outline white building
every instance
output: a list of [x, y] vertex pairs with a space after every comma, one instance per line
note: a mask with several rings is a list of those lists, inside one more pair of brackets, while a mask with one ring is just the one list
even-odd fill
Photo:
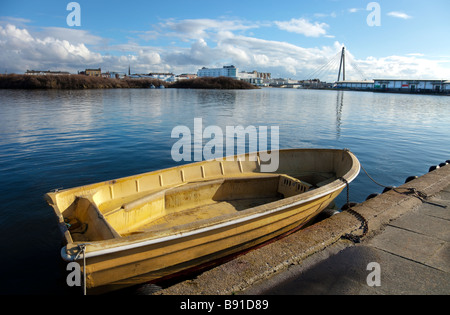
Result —
[[240, 72], [238, 75], [238, 79], [249, 83], [255, 85], [259, 86], [263, 86], [264, 84], [264, 80], [259, 74], [257, 71], [252, 71], [254, 72]]
[[129, 78], [136, 79], [156, 79], [167, 82], [175, 82], [175, 75], [172, 73], [151, 73], [147, 74], [132, 74], [128, 76]]
[[374, 81], [372, 80], [368, 80], [366, 81], [340, 81], [336, 82], [336, 87], [338, 88], [345, 89], [364, 90], [370, 90], [374, 88]]
[[109, 74], [109, 78], [123, 79], [123, 78], [127, 77], [127, 74], [124, 72], [108, 72], [105, 74]]
[[236, 79], [238, 78], [238, 70], [235, 66], [231, 65], [232, 66], [225, 66], [222, 68], [207, 68], [203, 67], [203, 68], [198, 70], [197, 75], [199, 77], [222, 77], [220, 76], [228, 77]]
[[175, 75], [172, 73], [150, 73], [148, 74], [151, 78], [156, 79], [158, 79], [167, 82], [174, 82], [175, 80]]
[[179, 74], [181, 75], [176, 75], [175, 77], [175, 81], [177, 81], [193, 79], [197, 78], [197, 75], [195, 74]]
[[445, 81], [444, 84], [444, 91], [449, 94], [450, 94], [450, 79], [449, 81]]
[[401, 80], [393, 79], [374, 79], [374, 90], [388, 91], [411, 92], [429, 92], [440, 93], [449, 89], [448, 84], [449, 81], [443, 80], [413, 80], [399, 79]]

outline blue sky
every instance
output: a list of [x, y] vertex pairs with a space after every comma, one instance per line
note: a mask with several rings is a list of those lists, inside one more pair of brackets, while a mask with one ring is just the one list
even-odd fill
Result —
[[[80, 7], [81, 26], [68, 26], [66, 19], [70, 12], [65, 9], [70, 1], [58, 0], [27, 1], [23, 0], [8, 1], [0, 0], [0, 72], [22, 73], [28, 69], [43, 70], [65, 70], [73, 72], [89, 67], [101, 67], [105, 71], [126, 71], [130, 65], [133, 72], [144, 73], [153, 72], [194, 73], [201, 67], [219, 67], [232, 63], [242, 71], [271, 72], [273, 77], [308, 78], [331, 59], [344, 44], [349, 53], [348, 79], [372, 78], [388, 77], [399, 78], [427, 78], [450, 79], [450, 41], [448, 36], [450, 5], [449, 0], [390, 0], [370, 1], [360, 0], [272, 1], [234, 0], [150, 1], [132, 0], [126, 1], [78, 0]], [[368, 26], [367, 17], [372, 13], [379, 13], [381, 26]], [[321, 79], [331, 81], [336, 75], [334, 68], [318, 73]], [[379, 3], [379, 11], [366, 10], [370, 2]], [[360, 71], [352, 69], [353, 63]]]

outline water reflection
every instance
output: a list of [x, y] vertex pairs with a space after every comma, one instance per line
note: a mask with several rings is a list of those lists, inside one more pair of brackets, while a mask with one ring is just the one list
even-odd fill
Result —
[[[438, 164], [450, 158], [450, 147], [448, 143], [448, 129], [450, 118], [448, 97], [401, 95], [339, 91], [325, 91], [282, 89], [267, 89], [244, 91], [226, 91], [151, 89], [145, 90], [28, 91], [0, 90], [0, 202], [3, 206], [0, 212], [0, 240], [15, 240], [0, 243], [0, 252], [8, 253], [2, 270], [10, 270], [11, 274], [22, 275], [22, 279], [2, 277], [2, 283], [9, 285], [17, 284], [14, 292], [23, 293], [38, 289], [42, 292], [58, 292], [61, 288], [56, 278], [60, 277], [55, 266], [58, 260], [59, 236], [51, 210], [42, 199], [42, 195], [53, 188], [70, 187], [122, 177], [177, 165], [171, 158], [171, 148], [177, 140], [171, 138], [172, 129], [182, 124], [193, 130], [194, 118], [202, 118], [204, 127], [215, 125], [225, 131], [227, 126], [279, 126], [280, 148], [350, 148], [374, 178], [385, 185], [401, 185], [408, 176], [426, 174], [430, 165]], [[363, 173], [351, 186], [351, 201], [362, 202], [369, 194], [380, 191]], [[41, 273], [35, 274], [25, 262], [42, 261]], [[344, 204], [345, 198], [338, 197], [337, 204]], [[40, 286], [29, 286], [30, 278]]]
[[336, 94], [336, 139], [339, 139], [341, 134], [341, 127], [342, 113], [344, 105], [344, 91], [338, 91]]

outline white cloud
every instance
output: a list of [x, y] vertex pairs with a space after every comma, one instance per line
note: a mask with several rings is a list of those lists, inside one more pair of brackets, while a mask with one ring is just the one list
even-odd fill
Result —
[[134, 72], [172, 71], [176, 73], [195, 72], [202, 66], [221, 66], [225, 64], [234, 64], [242, 70], [257, 69], [261, 71], [274, 71], [281, 76], [300, 74], [303, 68], [308, 69], [317, 62], [324, 53], [315, 48], [307, 49], [281, 41], [272, 41], [241, 35], [248, 29], [261, 27], [257, 23], [250, 25], [239, 20], [221, 20], [201, 19], [195, 20], [165, 21], [149, 32], [133, 32], [139, 37], [143, 34], [151, 34], [152, 37], [183, 38], [186, 42], [190, 42], [190, 46], [151, 47], [142, 45], [130, 38], [128, 43], [109, 45], [108, 41], [87, 31], [52, 27], [43, 28], [38, 31], [29, 32], [26, 27], [20, 28], [10, 24], [0, 28], [0, 48], [3, 52], [0, 58], [0, 68], [7, 68], [9, 72], [23, 72], [28, 69], [63, 70], [74, 72], [90, 67], [101, 67], [106, 71], [127, 71], [129, 64]]
[[[41, 70], [63, 70], [75, 73], [89, 67], [100, 67], [106, 71], [127, 71], [130, 65], [133, 72], [140, 73], [156, 72], [194, 73], [201, 67], [220, 67], [227, 64], [234, 64], [241, 71], [252, 71], [271, 72], [273, 77], [288, 77], [305, 79], [317, 69], [327, 64], [342, 48], [343, 44], [337, 41], [330, 45], [319, 47], [303, 47], [279, 40], [270, 40], [258, 38], [246, 31], [252, 28], [263, 27], [261, 22], [253, 25], [237, 20], [223, 20], [202, 19], [198, 20], [167, 20], [148, 32], [133, 32], [135, 38], [129, 38], [129, 42], [112, 45], [105, 39], [94, 35], [87, 31], [59, 28], [30, 29], [28, 26], [20, 27], [10, 24], [0, 24], [0, 71], [22, 73], [28, 69]], [[389, 76], [393, 78], [450, 78], [450, 72], [448, 58], [431, 58], [418, 53], [413, 53], [403, 56], [371, 57], [356, 59], [348, 49], [348, 79], [361, 79], [351, 65], [353, 60], [369, 79]], [[282, 26], [309, 36], [327, 36], [325, 23], [311, 23], [302, 19], [286, 22], [270, 23], [271, 27]], [[174, 42], [168, 47], [158, 45], [152, 41], [153, 46], [144, 45], [139, 40], [142, 34], [151, 34], [151, 37], [161, 37]], [[320, 79], [331, 82], [337, 79], [337, 68], [324, 71]], [[267, 21], [264, 27], [270, 27]]]
[[[411, 54], [404, 56], [391, 56], [375, 58], [377, 57], [369, 57], [365, 59], [356, 60], [357, 67], [362, 70], [368, 79], [387, 78], [423, 79], [444, 79], [450, 77], [450, 68], [445, 64], [447, 60], [441, 59], [426, 59], [420, 54]], [[357, 74], [349, 64], [347, 73], [350, 79]], [[362, 78], [355, 77], [355, 79], [360, 79]]]
[[[190, 48], [172, 48], [164, 53], [164, 61], [168, 66], [177, 68], [181, 69], [184, 67], [190, 67], [196, 71], [197, 68], [201, 66], [208, 65], [219, 59], [222, 52], [217, 52], [217, 49], [212, 48], [208, 46], [207, 42], [203, 39], [200, 39], [191, 44]], [[182, 70], [181, 72], [186, 72]]]
[[314, 14], [315, 17], [320, 18], [325, 18], [329, 17], [336, 18], [337, 16], [336, 12], [333, 12], [329, 13], [318, 13]]
[[161, 58], [159, 54], [153, 51], [148, 51], [140, 50], [139, 53], [139, 61], [145, 64], [152, 65], [156, 65], [160, 63], [161, 62]]
[[203, 39], [209, 37], [209, 34], [214, 34], [220, 31], [240, 31], [260, 27], [256, 24], [252, 24], [246, 25], [245, 22], [238, 20], [225, 20], [203, 19], [192, 19], [178, 20], [171, 19], [159, 24], [158, 28], [160, 32], [166, 36], [172, 36], [191, 39]]
[[15, 25], [24, 26], [32, 22], [30, 19], [21, 18], [9, 16], [0, 16], [0, 25], [4, 25], [11, 24]]
[[3, 71], [22, 73], [28, 70], [60, 70], [75, 73], [89, 67], [100, 67], [107, 71], [125, 71], [131, 63], [137, 70], [150, 72], [156, 68], [162, 70], [160, 50], [134, 44], [129, 44], [110, 46], [111, 51], [119, 50], [121, 55], [112, 55], [108, 52], [103, 54], [94, 50], [91, 46], [99, 48], [108, 48], [108, 41], [100, 37], [92, 35], [88, 31], [80, 30], [50, 27], [30, 33], [26, 28], [19, 28], [14, 25], [0, 26], [0, 49], [2, 53], [0, 59], [0, 66]]
[[405, 13], [401, 12], [394, 11], [392, 12], [387, 13], [387, 15], [393, 17], [403, 19], [411, 19], [412, 17]]
[[88, 31], [71, 28], [53, 27], [44, 27], [40, 32], [35, 35], [42, 37], [49, 37], [60, 40], [66, 40], [74, 44], [97, 45], [102, 44], [106, 44], [107, 42], [106, 40], [98, 36], [92, 35]]
[[265, 67], [269, 65], [270, 59], [267, 55], [263, 54], [254, 54], [252, 57], [256, 65]]
[[102, 61], [102, 56], [98, 53], [90, 51], [83, 43], [72, 43], [67, 40], [58, 39], [49, 35], [48, 33], [42, 36], [34, 36], [26, 29], [21, 29], [8, 23], [5, 27], [0, 26], [0, 50], [2, 51], [1, 66], [11, 69], [9, 72], [17, 71], [21, 72], [27, 69], [42, 69], [57, 68], [59, 69], [74, 65], [89, 65], [98, 63]]
[[351, 8], [347, 10], [351, 13], [358, 13], [356, 12], [360, 11], [365, 9], [357, 8]]
[[317, 23], [319, 22], [312, 23], [305, 19], [301, 18], [299, 19], [292, 19], [289, 21], [275, 21], [275, 24], [282, 30], [295, 33], [302, 34], [308, 37], [317, 37], [326, 35], [327, 33], [326, 29], [330, 26], [325, 23]]

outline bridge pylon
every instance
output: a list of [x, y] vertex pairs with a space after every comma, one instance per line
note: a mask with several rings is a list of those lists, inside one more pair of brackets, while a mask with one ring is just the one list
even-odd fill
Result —
[[343, 47], [342, 50], [340, 64], [338, 76], [338, 78], [337, 82], [341, 81], [340, 80], [341, 74], [341, 70], [343, 74], [343, 80], [344, 82], [346, 78], [345, 71], [345, 47]]

